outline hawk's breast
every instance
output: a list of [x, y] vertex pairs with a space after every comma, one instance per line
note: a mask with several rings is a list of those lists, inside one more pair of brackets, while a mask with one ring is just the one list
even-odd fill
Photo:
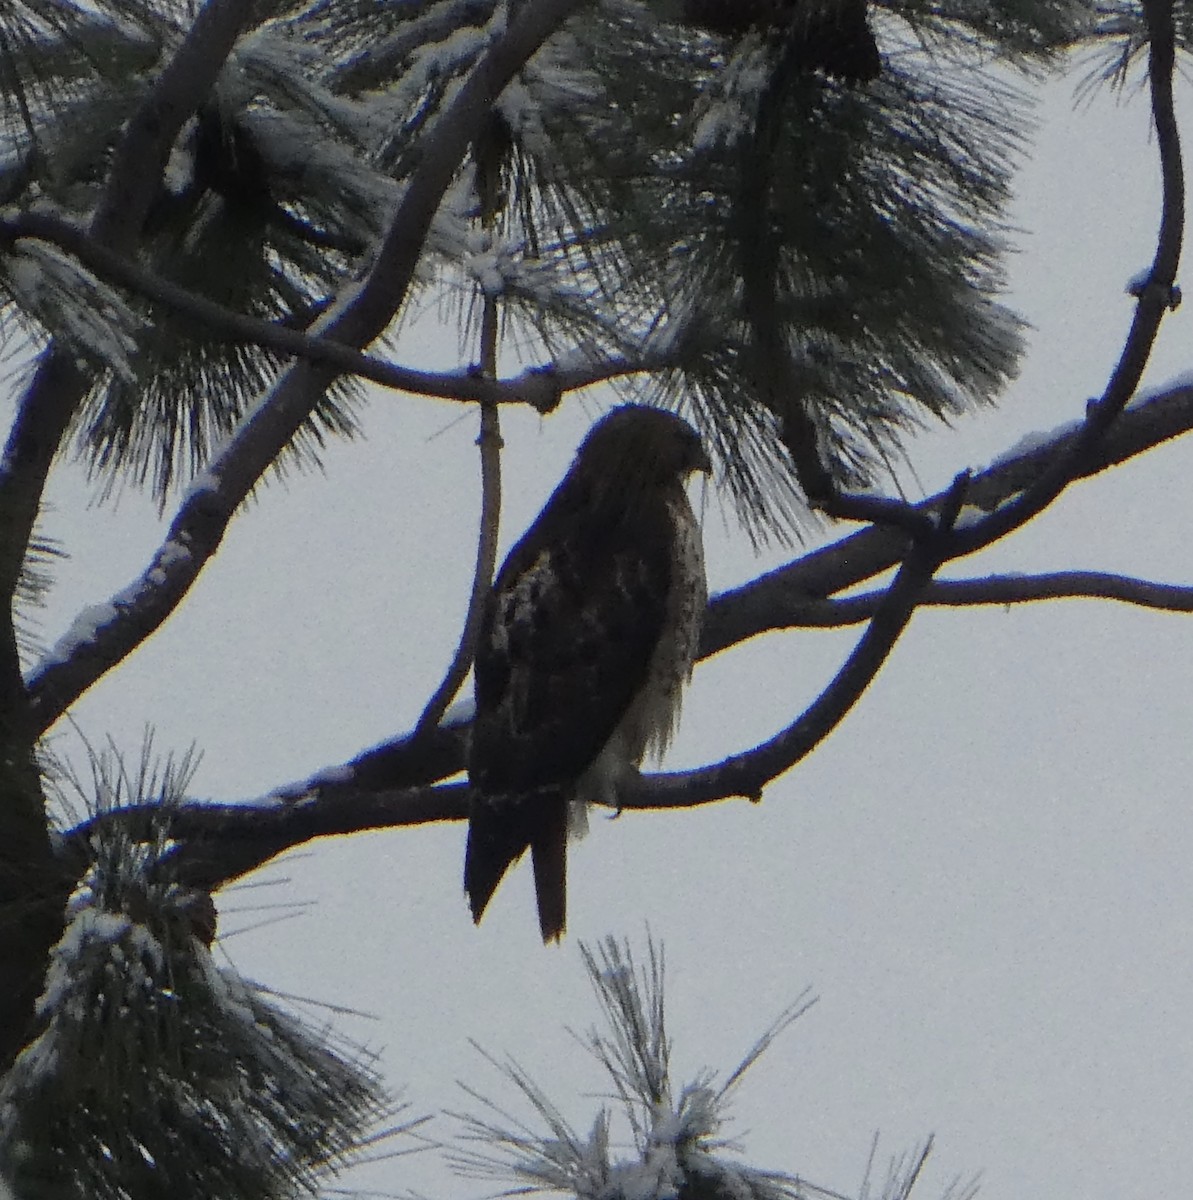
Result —
[[666, 498], [671, 533], [669, 585], [662, 631], [651, 655], [644, 682], [599, 754], [577, 784], [576, 799], [582, 802], [599, 802], [616, 808], [618, 785], [639, 766], [647, 753], [657, 759], [666, 751], [679, 721], [683, 686], [689, 681], [697, 652], [707, 600], [707, 587], [700, 527], [682, 485]]

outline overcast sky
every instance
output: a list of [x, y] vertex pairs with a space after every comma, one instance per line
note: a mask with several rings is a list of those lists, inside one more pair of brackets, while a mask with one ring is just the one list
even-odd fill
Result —
[[[503, 1084], [468, 1043], [516, 1056], [583, 1129], [590, 1126], [602, 1080], [563, 1030], [595, 1020], [576, 943], [614, 933], [642, 942], [646, 923], [666, 947], [678, 1073], [734, 1065], [766, 1023], [809, 985], [821, 1000], [772, 1050], [740, 1094], [736, 1127], [752, 1161], [847, 1191], [857, 1187], [874, 1132], [881, 1132], [880, 1162], [934, 1131], [937, 1149], [922, 1197], [980, 1173], [986, 1200], [1184, 1195], [1193, 1174], [1193, 814], [1189, 802], [1193, 621], [1092, 601], [919, 615], [859, 708], [815, 754], [752, 806], [740, 800], [693, 812], [600, 819], [571, 855], [569, 936], [560, 950], [540, 946], [528, 870], [514, 871], [475, 930], [460, 888], [464, 825], [365, 835], [310, 847], [254, 876], [276, 886], [221, 895], [222, 949], [244, 973], [278, 988], [372, 1014], [340, 1025], [381, 1052], [387, 1076], [419, 1112], [464, 1106], [456, 1078], [503, 1096]], [[147, 645], [78, 704], [74, 716], [89, 737], [135, 752], [148, 723], [160, 749], [202, 748], [197, 796], [248, 800], [409, 728], [451, 655], [467, 595], [478, 501], [474, 415], [458, 406], [378, 392], [364, 416], [368, 439], [328, 448], [325, 471], [270, 488], [240, 517], [185, 605]], [[1035, 326], [1024, 371], [999, 410], [919, 440], [911, 454], [926, 491], [988, 460], [1026, 434], [1077, 417], [1103, 385], [1132, 315], [1123, 283], [1151, 258], [1159, 179], [1142, 95], [1124, 109], [1107, 96], [1075, 110], [1068, 84], [1049, 90], [1033, 160], [1021, 177], [1011, 300]], [[1070, 492], [1045, 518], [954, 574], [1088, 567], [1193, 583], [1193, 457], [1179, 442]], [[670, 766], [709, 762], [767, 736], [818, 694], [858, 631], [769, 635], [699, 668]], [[142, 570], [162, 530], [144, 497], [91, 509], [80, 472], [59, 471], [46, 527], [70, 551], [44, 622], [48, 639]], [[505, 545], [529, 523], [606, 397], [571, 398], [557, 416], [507, 415]], [[707, 556], [714, 590], [742, 581], [780, 558], [757, 559], [712, 488], [704, 498]], [[482, 1193], [427, 1154], [371, 1170], [371, 1186], [447, 1197]], [[1169, 318], [1149, 382], [1193, 367], [1188, 306]], [[401, 348], [406, 362], [452, 363], [456, 338], [420, 322]], [[257, 930], [259, 903], [310, 905], [292, 918]]]

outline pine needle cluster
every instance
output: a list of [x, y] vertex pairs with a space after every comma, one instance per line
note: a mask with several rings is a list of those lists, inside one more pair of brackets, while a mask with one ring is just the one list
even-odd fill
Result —
[[[0, 1087], [0, 1171], [23, 1200], [125, 1200], [192, 1195], [244, 1200], [309, 1194], [362, 1143], [390, 1106], [369, 1057], [283, 1010], [211, 955], [216, 915], [210, 896], [175, 879], [163, 820], [149, 836], [130, 836], [118, 818], [94, 823], [93, 860], [69, 900], [65, 930], [54, 949], [37, 1012], [40, 1033], [24, 1048]], [[185, 761], [155, 769], [147, 751], [136, 771], [128, 772], [112, 755], [96, 760], [97, 800], [108, 817], [120, 816], [112, 801], [177, 803], [189, 772]]]
[[[572, 1196], [579, 1200], [848, 1200], [840, 1193], [811, 1183], [796, 1175], [756, 1168], [742, 1162], [735, 1141], [724, 1137], [733, 1095], [750, 1069], [781, 1034], [810, 1008], [812, 1001], [806, 994], [798, 998], [762, 1035], [738, 1065], [723, 1078], [708, 1069], [681, 1087], [673, 1079], [664, 992], [664, 964], [661, 949], [650, 942], [645, 963], [636, 964], [630, 945], [610, 937], [595, 949], [583, 946], [584, 963], [604, 1017], [603, 1024], [576, 1038], [601, 1067], [614, 1102], [600, 1109], [587, 1135], [578, 1131], [539, 1084], [513, 1061], [494, 1062], [534, 1111], [542, 1127], [515, 1118], [500, 1105], [468, 1087], [469, 1095], [483, 1107], [484, 1115], [462, 1115], [464, 1140], [477, 1148], [454, 1154], [453, 1167], [465, 1177], [505, 1181], [505, 1196], [540, 1192]], [[878, 1189], [884, 1200], [906, 1200], [926, 1161], [927, 1147], [895, 1165]], [[862, 1195], [870, 1196], [869, 1171]]]

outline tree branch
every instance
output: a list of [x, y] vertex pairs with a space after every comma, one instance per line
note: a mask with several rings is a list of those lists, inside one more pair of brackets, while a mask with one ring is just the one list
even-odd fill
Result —
[[[1033, 574], [993, 576], [969, 579], [933, 580], [925, 586], [918, 602], [918, 608], [1000, 606], [1064, 599], [1106, 599], [1167, 612], [1193, 612], [1193, 586], [1172, 585], [1112, 573], [1089, 571], [1066, 571]], [[839, 599], [811, 599], [792, 605], [783, 628], [831, 628], [859, 624], [872, 618], [886, 593], [876, 590]]]
[[[456, 650], [441, 683], [425, 707], [416, 726], [416, 736], [438, 725], [464, 681], [473, 662], [486, 601], [494, 576], [499, 538], [501, 503], [501, 450], [503, 445], [497, 407], [482, 403], [480, 410], [480, 430], [478, 445], [480, 450], [482, 502], [475, 569], [466, 615]], [[481, 333], [483, 372], [488, 376], [496, 370], [498, 332], [498, 305], [495, 297], [485, 296]]]
[[71, 830], [58, 849], [60, 860], [78, 873], [90, 860], [89, 838], [99, 824], [118, 823], [131, 839], [151, 840], [166, 821], [170, 837], [181, 843], [175, 863], [178, 882], [214, 891], [294, 847], [322, 837], [464, 819], [467, 815], [467, 784], [459, 783], [408, 789], [340, 790], [333, 797], [284, 802], [271, 797], [251, 804], [190, 803], [169, 809], [150, 804], [106, 811]]
[[[112, 600], [85, 613], [29, 682], [36, 728], [44, 732], [92, 684], [135, 649], [174, 611], [218, 546], [235, 511], [310, 414], [338, 373], [330, 366], [299, 363], [290, 368], [271, 391], [246, 417], [207, 471], [194, 481], [175, 517], [166, 538], [141, 576]], [[539, 0], [519, 7], [519, 15], [486, 50], [424, 141], [422, 155], [380, 246], [373, 267], [362, 283], [348, 288], [315, 326], [314, 333], [359, 348], [379, 337], [403, 304], [431, 222], [469, 145], [503, 87], [582, 0]]]
[[182, 287], [108, 247], [62, 216], [41, 209], [0, 220], [0, 245], [9, 245], [21, 238], [35, 238], [52, 244], [70, 254], [100, 279], [126, 289], [196, 321], [223, 338], [236, 343], [262, 346], [278, 354], [332, 367], [393, 389], [449, 400], [502, 404], [528, 404], [545, 414], [553, 410], [567, 392], [627, 374], [659, 369], [670, 364], [653, 357], [634, 360], [622, 358], [561, 369], [548, 366], [528, 369], [513, 379], [501, 381], [476, 371], [439, 373], [415, 370], [376, 357], [344, 343], [236, 311]]
[[[821, 600], [871, 579], [897, 564], [902, 538], [897, 531], [873, 527], [844, 538], [711, 599], [701, 640], [701, 656], [709, 656], [766, 631], [784, 628], [788, 613], [812, 600]], [[1179, 387], [1153, 395], [1122, 413], [1096, 450], [1087, 457], [1077, 477], [1090, 477], [1193, 429], [1193, 387]], [[959, 525], [975, 510], [993, 513], [1039, 478], [1053, 458], [1066, 452], [1078, 434], [1064, 429], [1014, 457], [1002, 459], [972, 478]], [[944, 497], [936, 495], [915, 506], [922, 512], [935, 512]], [[948, 559], [962, 557], [968, 550], [953, 545]], [[952, 536], [955, 543], [962, 533], [955, 530]]]

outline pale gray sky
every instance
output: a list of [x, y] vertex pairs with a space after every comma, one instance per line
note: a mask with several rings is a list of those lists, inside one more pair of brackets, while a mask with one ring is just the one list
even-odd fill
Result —
[[[527, 870], [515, 871], [475, 930], [460, 891], [463, 825], [355, 837], [317, 846], [260, 874], [278, 886], [220, 897], [224, 933], [255, 924], [255, 903], [311, 902], [299, 917], [227, 940], [227, 953], [244, 973], [280, 989], [354, 1007], [376, 1017], [345, 1026], [381, 1050], [387, 1076], [419, 1112], [462, 1106], [457, 1077], [500, 1095], [502, 1085], [467, 1042], [515, 1055], [585, 1129], [602, 1081], [563, 1030], [595, 1019], [575, 942], [614, 933], [641, 941], [646, 922], [666, 947], [678, 1067], [732, 1066], [776, 1013], [810, 984], [822, 1002], [775, 1046], [740, 1094], [738, 1126], [750, 1160], [847, 1191], [858, 1184], [874, 1130], [882, 1133], [881, 1161], [935, 1131], [938, 1149], [922, 1196], [938, 1196], [950, 1179], [981, 1173], [986, 1200], [1182, 1195], [1193, 1175], [1193, 815], [1189, 803], [1193, 620], [1086, 602], [918, 615], [881, 676], [847, 723], [756, 807], [738, 801], [695, 812], [599, 819], [571, 857], [569, 936], [561, 950], [540, 947]], [[329, 448], [326, 470], [268, 490], [238, 520], [185, 606], [148, 644], [76, 707], [86, 734], [135, 751], [147, 722], [162, 749], [203, 748], [196, 793], [221, 799], [250, 798], [408, 728], [453, 649], [472, 564], [477, 498], [473, 415], [450, 405], [379, 393], [365, 416], [368, 440]], [[1012, 300], [1035, 325], [1028, 362], [1000, 410], [919, 440], [912, 457], [929, 490], [964, 466], [980, 467], [1027, 432], [1077, 417], [1103, 384], [1132, 314], [1123, 283], [1150, 259], [1157, 214], [1157, 174], [1142, 96], [1124, 109], [1105, 96], [1075, 111], [1069, 85], [1050, 90], [1033, 161], [1021, 179]], [[1193, 583], [1190, 448], [1181, 442], [1071, 491], [1045, 519], [961, 569], [966, 573], [1089, 566]], [[764, 638], [699, 668], [672, 763], [706, 762], [766, 736], [814, 697], [857, 635], [811, 631]], [[78, 471], [59, 472], [47, 527], [71, 551], [45, 622], [50, 636], [143, 569], [161, 529], [144, 499], [88, 510]], [[592, 397], [544, 421], [526, 412], [507, 417], [505, 544], [531, 520], [602, 401]], [[437, 1196], [479, 1194], [430, 1155], [388, 1163], [367, 1175], [373, 1186]], [[762, 567], [710, 495], [705, 529], [714, 588], [744, 580]], [[1188, 307], [1169, 318], [1150, 382], [1193, 367]], [[456, 342], [423, 322], [407, 336], [407, 361], [448, 362]]]

